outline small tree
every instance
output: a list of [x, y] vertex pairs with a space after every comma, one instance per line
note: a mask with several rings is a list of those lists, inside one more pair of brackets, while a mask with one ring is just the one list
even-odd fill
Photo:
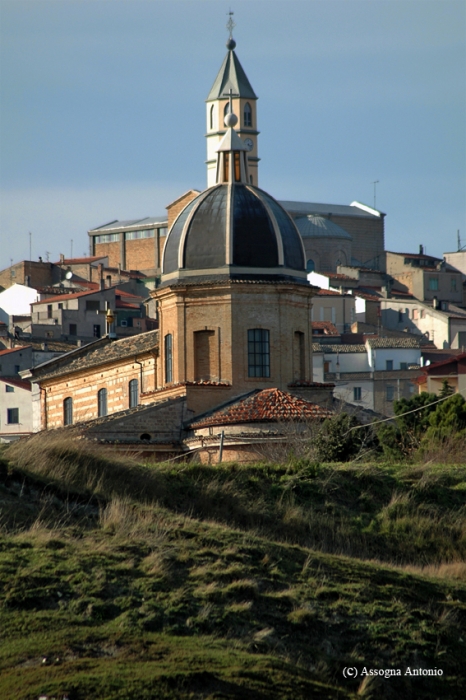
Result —
[[364, 451], [375, 450], [378, 446], [378, 442], [371, 429], [364, 426], [357, 420], [357, 418], [346, 413], [342, 413], [324, 421], [322, 429], [316, 438], [314, 444], [317, 451], [317, 458], [322, 461], [332, 462], [333, 461], [347, 461], [359, 455]]

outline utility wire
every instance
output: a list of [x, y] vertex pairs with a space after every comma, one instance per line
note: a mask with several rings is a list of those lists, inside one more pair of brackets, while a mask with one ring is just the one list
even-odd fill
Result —
[[[450, 398], [456, 394], [450, 394], [448, 395], [428, 404], [419, 407], [405, 412], [401, 414], [384, 419], [382, 419], [369, 423], [352, 427], [345, 434], [345, 435], [354, 430], [368, 427], [385, 422], [392, 421], [396, 419], [412, 413], [417, 412], [429, 407], [440, 403]], [[462, 395], [462, 392], [456, 392]]]

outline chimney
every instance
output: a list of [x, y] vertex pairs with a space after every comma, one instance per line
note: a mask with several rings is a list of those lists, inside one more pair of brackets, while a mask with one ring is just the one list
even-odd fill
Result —
[[63, 253], [60, 253], [60, 264], [63, 264], [65, 259], [65, 257]]
[[424, 254], [424, 248], [422, 244], [419, 247], [419, 254], [422, 255]]

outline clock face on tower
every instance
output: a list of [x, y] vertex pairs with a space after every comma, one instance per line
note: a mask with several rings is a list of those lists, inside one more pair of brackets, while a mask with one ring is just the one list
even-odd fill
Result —
[[254, 145], [254, 144], [252, 140], [253, 139], [247, 138], [244, 142], [249, 151], [251, 151]]

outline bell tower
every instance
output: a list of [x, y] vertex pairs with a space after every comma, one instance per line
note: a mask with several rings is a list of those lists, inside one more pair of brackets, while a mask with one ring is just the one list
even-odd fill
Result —
[[207, 146], [207, 186], [210, 187], [216, 184], [217, 149], [227, 130], [225, 119], [231, 110], [239, 117], [235, 129], [248, 151], [247, 155], [249, 184], [258, 187], [258, 164], [260, 160], [258, 156], [257, 97], [234, 51], [236, 43], [232, 35], [234, 25], [231, 11], [227, 27], [230, 34], [226, 45], [228, 52], [206, 100]]

